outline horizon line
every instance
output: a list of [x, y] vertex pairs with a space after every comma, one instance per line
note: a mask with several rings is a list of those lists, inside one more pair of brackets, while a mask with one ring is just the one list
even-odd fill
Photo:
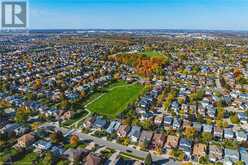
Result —
[[83, 31], [90, 30], [97, 30], [95, 31], [104, 30], [138, 30], [136, 31], [143, 30], [176, 30], [174, 31], [178, 30], [193, 31], [235, 31], [248, 32], [248, 29], [246, 30], [239, 29], [241, 30], [235, 29], [203, 29], [205, 28], [201, 29], [197, 29], [191, 28], [193, 29], [185, 28], [30, 28], [26, 30], [85, 30]]

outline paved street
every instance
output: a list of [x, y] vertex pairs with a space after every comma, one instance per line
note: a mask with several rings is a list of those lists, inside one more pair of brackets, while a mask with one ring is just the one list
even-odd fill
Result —
[[[71, 134], [76, 134], [79, 136], [80, 140], [91, 140], [95, 143], [101, 146], [105, 146], [116, 150], [121, 152], [125, 152], [128, 150], [130, 150], [132, 154], [138, 157], [140, 157], [145, 158], [148, 153], [148, 152], [141, 151], [133, 148], [116, 143], [115, 143], [105, 140], [104, 139], [95, 137], [88, 134], [82, 133], [81, 131], [73, 129], [69, 129], [60, 127], [55, 123], [47, 123], [42, 125], [42, 127], [44, 127], [51, 126], [56, 127], [57, 130], [59, 130], [65, 134], [66, 134], [69, 136]], [[168, 163], [172, 163], [172, 160], [169, 160], [167, 156], [163, 155], [164, 156], [160, 156], [152, 154], [153, 161], [157, 161], [161, 163], [158, 164]], [[174, 161], [173, 163], [175, 163]]]
[[[132, 151], [131, 153], [136, 156], [140, 157], [145, 158], [147, 154], [148, 153], [143, 151], [137, 150], [135, 149], [130, 147], [121, 145], [122, 144], [115, 143], [99, 138], [83, 133], [82, 133], [79, 131], [78, 131], [73, 132], [75, 133], [79, 136], [80, 140], [89, 140], [89, 139], [93, 141], [97, 144], [101, 146], [106, 146], [113, 149], [117, 150], [121, 152], [126, 152], [128, 150]], [[152, 155], [154, 161], [158, 161], [166, 159], [168, 159], [169, 158], [160, 156]]]
[[216, 80], [215, 78], [216, 87], [219, 92], [224, 93], [225, 91], [222, 87], [220, 81], [220, 79], [218, 77]]

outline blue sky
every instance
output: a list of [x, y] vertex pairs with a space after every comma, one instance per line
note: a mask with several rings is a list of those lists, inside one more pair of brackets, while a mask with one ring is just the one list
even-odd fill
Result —
[[29, 0], [29, 28], [38, 29], [42, 28], [51, 29], [75, 28], [82, 29], [96, 28], [113, 29], [147, 29], [151, 28], [162, 29], [200, 29], [235, 30], [248, 30], [248, 0]]

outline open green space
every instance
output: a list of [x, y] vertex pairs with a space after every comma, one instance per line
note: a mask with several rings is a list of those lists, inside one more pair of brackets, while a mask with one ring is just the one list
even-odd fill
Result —
[[146, 51], [142, 52], [144, 55], [148, 57], [152, 57], [161, 56], [161, 53], [157, 51]]
[[91, 102], [104, 93], [104, 91], [108, 91], [107, 90], [115, 87], [118, 86], [126, 85], [127, 83], [124, 81], [117, 81], [113, 83], [111, 83], [108, 85], [99, 90], [94, 92], [95, 93], [90, 94], [86, 101], [83, 102], [84, 105], [86, 105]]
[[19, 152], [17, 150], [12, 148], [10, 149], [5, 148], [4, 150], [0, 152], [0, 165], [4, 163], [4, 162], [8, 160], [12, 157], [14, 156]]
[[92, 112], [94, 112], [107, 117], [114, 118], [125, 109], [128, 105], [129, 104], [135, 102], [139, 96], [143, 93], [144, 89], [145, 89], [144, 86], [137, 84], [127, 84], [123, 82], [116, 85], [112, 85], [101, 95], [100, 95], [93, 100], [87, 105], [87, 109]]
[[96, 99], [100, 96], [107, 92], [108, 90], [118, 86], [118, 87], [121, 86], [126, 85], [128, 84], [124, 81], [117, 81], [112, 83], [111, 83], [107, 85], [100, 89], [98, 89], [93, 93], [92, 93], [88, 96], [86, 100], [85, 99], [77, 103], [75, 103], [74, 102], [72, 110], [73, 109], [77, 111], [73, 118], [66, 121], [62, 123], [62, 125], [67, 127], [70, 126], [75, 123], [79, 121], [80, 122], [84, 122], [80, 120], [83, 119], [89, 113], [85, 110], [81, 110], [86, 105], [90, 103]]
[[134, 155], [130, 153], [124, 152], [122, 152], [120, 153], [121, 157], [125, 159], [125, 158], [138, 160], [139, 162], [139, 160], [142, 161], [145, 159]]
[[25, 156], [25, 157], [20, 160], [19, 160], [15, 162], [14, 161], [14, 165], [21, 165], [25, 164], [28, 165], [32, 165], [35, 160], [39, 159], [39, 154], [35, 153], [36, 152], [32, 152], [26, 155]]

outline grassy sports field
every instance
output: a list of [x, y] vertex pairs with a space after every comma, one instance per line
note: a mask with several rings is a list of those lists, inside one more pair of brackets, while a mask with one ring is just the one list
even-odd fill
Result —
[[161, 53], [157, 51], [146, 51], [142, 52], [144, 55], [148, 57], [152, 57], [161, 56]]
[[86, 107], [89, 111], [98, 113], [99, 114], [112, 118], [114, 118], [120, 113], [127, 107], [129, 103], [131, 103], [135, 102], [140, 95], [144, 90], [144, 86], [143, 86], [139, 84], [129, 84], [123, 83], [118, 86], [115, 86], [106, 90], [106, 92], [102, 94], [89, 103]]

